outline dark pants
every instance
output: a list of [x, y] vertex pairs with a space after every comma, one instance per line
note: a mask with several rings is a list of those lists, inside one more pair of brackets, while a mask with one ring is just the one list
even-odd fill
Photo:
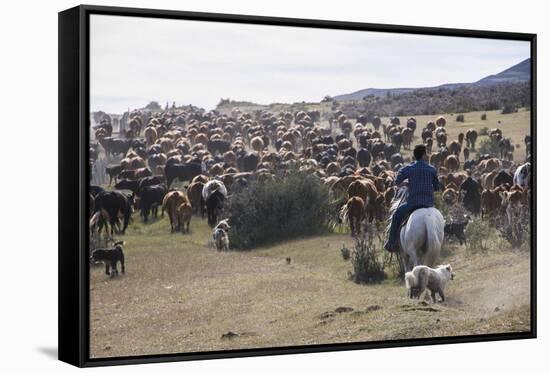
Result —
[[411, 213], [415, 210], [419, 208], [428, 207], [422, 205], [414, 204], [410, 204], [406, 202], [397, 208], [392, 217], [388, 240], [387, 239], [386, 249], [390, 251], [397, 251], [398, 245], [397, 245], [399, 238], [399, 229], [404, 219]]

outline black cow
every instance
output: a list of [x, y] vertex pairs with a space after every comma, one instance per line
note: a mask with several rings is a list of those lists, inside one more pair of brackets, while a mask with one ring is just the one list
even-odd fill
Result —
[[164, 176], [147, 176], [149, 177], [144, 177], [138, 180], [139, 181], [138, 185], [138, 189], [137, 193], [139, 193], [143, 188], [147, 186], [156, 185], [164, 183], [165, 179]]
[[482, 187], [480, 183], [476, 180], [470, 176], [460, 185], [460, 189], [466, 192], [463, 199], [463, 203], [465, 208], [476, 216], [480, 215], [481, 203], [481, 197]]
[[208, 224], [212, 227], [216, 225], [223, 210], [223, 208], [225, 199], [224, 195], [220, 191], [216, 190], [209, 196], [205, 202], [208, 218]]
[[176, 179], [180, 181], [189, 181], [198, 175], [202, 174], [202, 165], [198, 162], [191, 161], [184, 164], [171, 164], [167, 163], [165, 169], [165, 176], [168, 188], [169, 188], [172, 182]]
[[372, 158], [372, 156], [370, 152], [365, 148], [360, 148], [357, 153], [357, 160], [361, 168], [362, 167], [368, 167], [371, 162]]
[[123, 225], [122, 230], [119, 229], [122, 234], [124, 234], [128, 226], [132, 212], [133, 194], [129, 197], [118, 191], [102, 191], [95, 197], [94, 206], [94, 213], [103, 209], [108, 213], [110, 218], [111, 234], [114, 234], [114, 226], [119, 224], [118, 216], [122, 214], [123, 220]]
[[[396, 145], [394, 144], [384, 144], [384, 146], [383, 150], [386, 160], [390, 161], [392, 155], [399, 152], [399, 151]], [[374, 153], [372, 154], [378, 154], [376, 153], [372, 152]]]
[[102, 187], [95, 185], [90, 185], [89, 190], [90, 194], [95, 198], [98, 194], [105, 191]]
[[138, 204], [140, 209], [140, 214], [142, 218], [144, 223], [147, 223], [150, 211], [157, 219], [158, 213], [158, 208], [162, 203], [165, 196], [168, 190], [167, 186], [163, 184], [156, 185], [151, 185], [145, 186], [140, 189], [139, 196]]
[[495, 177], [493, 181], [494, 187], [497, 187], [501, 185], [508, 184], [509, 186], [513, 185], [513, 175], [503, 170], [501, 170]]
[[368, 145], [369, 136], [364, 134], [362, 134], [357, 137], [358, 144], [359, 143], [360, 148], [366, 148]]
[[347, 148], [342, 151], [342, 154], [344, 157], [349, 156], [355, 159], [357, 155], [357, 151], [355, 148], [351, 147]]
[[115, 189], [120, 190], [129, 190], [133, 192], [133, 193], [137, 193], [139, 189], [139, 180], [133, 180], [123, 179], [115, 184]]
[[251, 172], [255, 171], [259, 161], [259, 158], [257, 154], [253, 153], [246, 153], [238, 157], [237, 161], [237, 165], [240, 171], [243, 172]]
[[231, 145], [228, 141], [220, 139], [212, 139], [214, 140], [209, 140], [207, 143], [207, 148], [210, 153], [214, 155], [218, 153], [222, 154], [230, 150], [231, 146]]
[[399, 152], [403, 143], [403, 135], [399, 132], [395, 133], [394, 133], [391, 138], [392, 143], [395, 144], [397, 152], [398, 150]]
[[105, 150], [108, 155], [116, 155], [120, 154], [125, 155], [129, 149], [131, 144], [131, 140], [118, 139], [114, 139], [110, 137], [106, 137], [106, 138], [99, 140], [100, 143]]
[[106, 173], [109, 177], [109, 186], [110, 186], [113, 179], [115, 179], [116, 180], [119, 174], [124, 170], [123, 166], [119, 165], [115, 165], [115, 166], [106, 167], [105, 171]]
[[401, 164], [405, 163], [404, 162], [403, 155], [402, 157], [401, 153], [396, 153], [392, 155], [391, 154], [390, 160], [392, 169], [395, 169], [396, 165]]

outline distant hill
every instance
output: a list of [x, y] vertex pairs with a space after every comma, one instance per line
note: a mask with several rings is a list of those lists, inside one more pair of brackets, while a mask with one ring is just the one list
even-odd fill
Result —
[[415, 88], [391, 88], [387, 89], [381, 88], [370, 88], [364, 89], [351, 93], [334, 96], [334, 99], [339, 101], [354, 100], [360, 100], [367, 96], [384, 97], [389, 93], [393, 95], [397, 95], [409, 93], [422, 89], [436, 89], [443, 88], [452, 89], [460, 87], [476, 87], [489, 86], [504, 83], [513, 83], [530, 81], [531, 78], [530, 71], [531, 62], [529, 58], [497, 74], [485, 77], [475, 82], [469, 83], [451, 83], [440, 85], [435, 87]]

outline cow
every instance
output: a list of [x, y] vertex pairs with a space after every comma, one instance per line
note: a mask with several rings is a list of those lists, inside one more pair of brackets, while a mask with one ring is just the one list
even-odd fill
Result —
[[360, 234], [361, 230], [361, 223], [363, 219], [365, 211], [365, 204], [362, 198], [356, 196], [348, 199], [347, 203], [342, 207], [340, 214], [340, 218], [343, 223], [349, 222], [352, 237], [355, 237]]
[[123, 179], [115, 184], [115, 189], [120, 190], [129, 190], [136, 194], [138, 194], [137, 193], [139, 189], [139, 180], [133, 180]]
[[118, 231], [124, 235], [129, 223], [132, 211], [133, 195], [129, 197], [118, 191], [102, 191], [95, 197], [94, 206], [94, 213], [103, 209], [108, 213], [110, 218], [111, 234], [112, 236], [114, 233], [114, 227], [119, 224], [118, 218], [120, 214], [123, 218], [123, 227]]
[[458, 158], [458, 156], [452, 155], [448, 155], [444, 162], [445, 167], [451, 172], [453, 172], [458, 171], [458, 170], [460, 166], [460, 162]]
[[183, 234], [184, 233], [189, 233], [189, 228], [192, 215], [193, 211], [191, 204], [187, 201], [188, 202], [184, 202], [178, 206], [177, 210], [178, 220], [178, 224]]
[[120, 165], [116, 165], [114, 166], [106, 167], [105, 171], [106, 173], [109, 177], [109, 185], [110, 187], [113, 179], [115, 179], [116, 180], [121, 172], [123, 171], [123, 167]]
[[475, 144], [477, 140], [478, 134], [476, 130], [472, 129], [471, 129], [466, 132], [466, 146], [470, 148], [475, 149]]
[[167, 192], [167, 187], [163, 184], [158, 184], [156, 185], [151, 185], [145, 186], [139, 190], [138, 198], [139, 196], [138, 203], [140, 210], [140, 214], [142, 218], [144, 223], [148, 222], [149, 213], [151, 212], [156, 218], [158, 215], [158, 206], [161, 206], [164, 198]]
[[500, 170], [494, 178], [493, 181], [493, 187], [497, 187], [501, 185], [506, 185], [511, 186], [513, 183], [513, 178], [512, 174], [504, 170]]
[[460, 191], [465, 191], [465, 194], [462, 200], [464, 205], [465, 209], [469, 211], [476, 216], [480, 215], [481, 205], [481, 193], [483, 189], [478, 181], [470, 176], [460, 185]]
[[189, 181], [194, 177], [202, 173], [202, 166], [200, 162], [191, 161], [184, 164], [166, 164], [165, 169], [165, 176], [167, 184], [169, 188], [174, 180], [185, 181]]
[[220, 139], [211, 139], [206, 144], [208, 151], [214, 155], [218, 154], [222, 154], [227, 152], [231, 149], [231, 145], [229, 141], [224, 140]]
[[137, 180], [138, 179], [145, 177], [152, 176], [152, 171], [148, 168], [137, 168], [139, 169], [124, 170], [119, 173], [119, 179]]
[[487, 215], [498, 211], [502, 204], [502, 198], [498, 189], [485, 189], [481, 194], [481, 216], [482, 218]]
[[189, 202], [187, 196], [183, 192], [176, 190], [170, 190], [164, 197], [162, 203], [162, 213], [167, 212], [170, 222], [171, 229], [171, 233], [177, 232], [180, 228], [179, 223], [179, 219], [178, 215], [177, 210], [180, 205], [185, 202]]
[[[207, 212], [207, 216], [208, 224], [212, 227], [216, 225], [220, 217], [224, 207], [224, 203], [226, 196], [220, 190], [216, 190], [209, 194], [205, 200], [205, 203]], [[204, 194], [204, 188], [203, 190], [203, 196]]]
[[192, 207], [194, 213], [200, 213], [203, 218], [205, 209], [204, 201], [202, 198], [202, 191], [205, 184], [201, 181], [192, 181], [189, 185], [187, 189], [187, 195]]
[[362, 167], [368, 167], [371, 162], [372, 158], [372, 156], [368, 149], [364, 148], [360, 148], [357, 152], [357, 160], [361, 168]]

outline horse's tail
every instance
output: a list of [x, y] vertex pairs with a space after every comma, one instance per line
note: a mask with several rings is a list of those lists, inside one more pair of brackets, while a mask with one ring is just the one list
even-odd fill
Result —
[[348, 222], [349, 214], [349, 203], [347, 203], [341, 208], [340, 213], [340, 215], [339, 216], [342, 223], [342, 224], [346, 224]]
[[90, 228], [95, 227], [97, 224], [101, 215], [101, 213], [102, 212], [98, 211], [93, 214], [93, 215], [90, 219], [89, 224]]
[[444, 229], [444, 221], [439, 219], [433, 214], [429, 214], [426, 218], [425, 225], [426, 233], [425, 254], [429, 254], [431, 258], [425, 264], [431, 267], [433, 267], [438, 256], [443, 243]]

